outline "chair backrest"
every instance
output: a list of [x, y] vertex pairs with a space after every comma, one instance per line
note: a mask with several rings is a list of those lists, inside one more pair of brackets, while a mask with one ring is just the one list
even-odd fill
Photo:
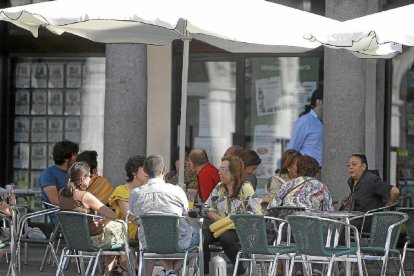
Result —
[[180, 217], [176, 215], [172, 214], [148, 214], [146, 215], [140, 216], [141, 223], [144, 230], [147, 247], [146, 251], [148, 252], [160, 254], [170, 254], [179, 252], [183, 252], [178, 245], [179, 233], [179, 221]]
[[267, 243], [266, 228], [264, 216], [260, 215], [246, 214], [235, 214], [230, 217], [235, 225], [238, 236], [240, 241], [242, 252], [248, 254], [271, 254]]
[[414, 208], [412, 207], [410, 208], [400, 208], [399, 211], [407, 214], [409, 218], [407, 222], [406, 221], [407, 233], [411, 243], [414, 243]]
[[100, 249], [92, 245], [90, 237], [89, 227], [87, 219], [87, 214], [83, 213], [71, 211], [58, 211], [56, 214], [60, 228], [63, 234], [65, 240], [69, 248], [79, 251], [85, 251], [92, 252]]
[[296, 212], [305, 211], [305, 209], [304, 207], [286, 206], [276, 206], [267, 210], [269, 216], [282, 219], [286, 219], [288, 217], [286, 216], [292, 215]]
[[328, 255], [325, 249], [324, 238], [324, 227], [322, 221], [317, 217], [308, 216], [302, 215], [291, 215], [287, 217], [287, 219], [290, 225], [295, 244], [298, 250], [297, 254], [301, 254], [315, 256], [324, 256]]
[[[395, 223], [402, 222], [405, 218], [404, 213], [392, 211], [384, 211], [382, 212], [376, 212], [372, 214], [372, 223], [371, 227], [369, 247], [385, 247], [389, 227]], [[397, 244], [402, 224], [400, 224], [393, 229], [391, 236], [390, 248], [395, 249]]]

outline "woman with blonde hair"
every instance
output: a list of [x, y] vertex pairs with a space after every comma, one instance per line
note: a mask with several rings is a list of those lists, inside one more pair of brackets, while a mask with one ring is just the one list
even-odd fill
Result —
[[[241, 213], [247, 213], [262, 214], [261, 209], [260, 201], [254, 193], [252, 185], [248, 181], [244, 182], [244, 178], [243, 174], [244, 168], [244, 163], [238, 156], [224, 156], [221, 160], [221, 164], [219, 170], [220, 181], [211, 193], [204, 205], [202, 212], [206, 218], [206, 224], [215, 222], [232, 214]], [[226, 231], [216, 238], [207, 226], [203, 231], [204, 268], [205, 274], [209, 273], [209, 268], [210, 254], [209, 245], [215, 242], [219, 242], [225, 253], [234, 265], [238, 251], [238, 237], [235, 229], [231, 229]], [[239, 264], [237, 274], [241, 275], [245, 273], [245, 267]]]

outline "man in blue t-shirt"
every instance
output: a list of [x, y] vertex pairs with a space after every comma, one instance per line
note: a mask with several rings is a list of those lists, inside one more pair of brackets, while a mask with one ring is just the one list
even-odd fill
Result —
[[[59, 191], [67, 184], [68, 180], [67, 172], [70, 167], [76, 160], [79, 151], [79, 147], [77, 144], [70, 141], [62, 141], [56, 143], [53, 148], [53, 158], [55, 165], [52, 166], [43, 171], [39, 179], [39, 183], [41, 190], [41, 195], [43, 202], [50, 203], [54, 205], [59, 206]], [[51, 216], [52, 222], [56, 222], [54, 216]]]
[[323, 126], [322, 122], [323, 104], [323, 90], [321, 86], [313, 92], [310, 105], [305, 106], [305, 111], [301, 115], [294, 127], [291, 138], [287, 147], [287, 149], [294, 149], [298, 151], [303, 155], [307, 155], [312, 157], [317, 160], [319, 166], [322, 166], [322, 150]]

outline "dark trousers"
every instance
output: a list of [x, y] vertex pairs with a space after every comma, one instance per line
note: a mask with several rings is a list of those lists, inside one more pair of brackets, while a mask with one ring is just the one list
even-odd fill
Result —
[[[214, 237], [212, 233], [208, 228], [203, 228], [203, 236], [204, 266], [204, 273], [209, 273], [210, 252], [209, 245], [215, 243], [213, 242], [218, 242], [223, 249], [224, 253], [225, 253], [234, 266], [236, 260], [237, 254], [239, 250], [239, 239], [237, 235], [236, 230], [228, 230], [222, 234], [217, 238]], [[239, 275], [245, 273], [245, 268], [243, 264], [239, 263], [237, 274]]]

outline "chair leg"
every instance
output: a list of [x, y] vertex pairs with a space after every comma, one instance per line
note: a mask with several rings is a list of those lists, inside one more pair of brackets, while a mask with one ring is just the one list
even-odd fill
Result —
[[186, 251], [185, 254], [183, 262], [182, 275], [182, 276], [186, 276], [185, 271], [186, 273], [187, 261], [188, 251]]
[[138, 276], [141, 276], [142, 274], [143, 263], [144, 261], [143, 256], [143, 252], [141, 249], [139, 252], [139, 259], [138, 272]]
[[387, 253], [384, 257], [383, 262], [381, 269], [381, 276], [385, 276], [386, 274], [387, 267], [388, 263], [388, 255]]
[[65, 247], [62, 251], [59, 262], [57, 266], [56, 272], [55, 276], [60, 276], [60, 271], [63, 271], [64, 265], [64, 261]]
[[279, 253], [277, 253], [274, 258], [271, 266], [269, 276], [276, 275], [277, 266], [279, 255]]
[[[237, 254], [236, 261], [234, 267], [233, 276], [236, 276], [237, 274], [237, 269], [239, 264], [239, 260], [241, 252], [239, 251]], [[211, 271], [210, 273], [212, 273]]]
[[49, 254], [48, 255], [50, 248], [50, 242], [46, 248], [45, 252], [42, 259], [41, 265], [39, 270], [40, 270], [41, 273], [43, 270], [44, 265]]
[[360, 252], [358, 251], [356, 254], [357, 260], [358, 272], [359, 276], [363, 276], [364, 275], [363, 268], [362, 257]]
[[399, 276], [405, 276], [405, 272], [404, 270], [402, 258], [400, 254], [398, 256], [398, 262], [400, 267], [399, 270]]
[[334, 253], [331, 257], [330, 261], [329, 262], [327, 273], [327, 276], [331, 276], [332, 272], [333, 263], [334, 263], [335, 256]]
[[[100, 259], [100, 256], [102, 251], [100, 250], [95, 257], [95, 261], [93, 266], [92, 273], [89, 275], [95, 275], [96, 268]], [[93, 259], [92, 257], [91, 262]]]
[[295, 260], [294, 262], [295, 258], [295, 255], [293, 254], [291, 258], [291, 260], [289, 270], [289, 274], [287, 275], [293, 275], [293, 271]]

